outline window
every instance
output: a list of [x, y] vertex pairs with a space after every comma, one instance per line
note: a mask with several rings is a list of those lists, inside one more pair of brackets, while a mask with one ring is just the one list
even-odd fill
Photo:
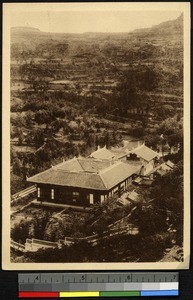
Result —
[[79, 197], [79, 192], [73, 192], [73, 197]]
[[74, 197], [75, 196], [79, 196], [79, 192], [73, 192]]
[[92, 194], [90, 194], [90, 204], [94, 204], [94, 195]]
[[114, 195], [118, 195], [118, 187], [113, 190]]
[[112, 197], [112, 192], [111, 190], [108, 194], [108, 197]]
[[51, 189], [51, 198], [53, 201], [54, 197], [54, 189]]
[[123, 182], [120, 187], [121, 194], [123, 192], [125, 188], [125, 184]]
[[103, 203], [105, 199], [105, 196], [103, 195], [101, 195], [101, 203]]
[[76, 203], [79, 197], [79, 192], [74, 192], [72, 193], [73, 195], [72, 201], [75, 203]]
[[40, 188], [38, 186], [37, 191], [37, 196], [39, 199], [40, 195]]

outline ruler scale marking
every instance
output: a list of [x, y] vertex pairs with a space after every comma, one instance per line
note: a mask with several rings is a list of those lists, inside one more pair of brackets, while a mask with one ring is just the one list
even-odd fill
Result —
[[141, 296], [177, 296], [179, 293], [179, 283], [178, 281], [179, 277], [177, 272], [121, 272], [116, 273], [111, 272], [105, 273], [80, 273], [62, 273], [18, 274], [18, 286], [19, 290], [18, 297], [42, 298], [50, 298], [54, 295], [61, 298], [64, 297], [112, 297]]

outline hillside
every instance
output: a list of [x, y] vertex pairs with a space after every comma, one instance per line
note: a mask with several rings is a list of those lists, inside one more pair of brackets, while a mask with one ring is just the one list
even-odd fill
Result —
[[[91, 32], [93, 31], [82, 33], [83, 34], [67, 33], [53, 33], [43, 32], [37, 28], [29, 27], [12, 27], [11, 29], [12, 37], [12, 41], [14, 44], [14, 38], [16, 33], [18, 35], [18, 39], [20, 36], [21, 38], [24, 33], [29, 34], [29, 38], [32, 33], [37, 35], [38, 36], [45, 36], [55, 38], [71, 38], [75, 37], [78, 38], [84, 37], [91, 38], [95, 37], [99, 38], [114, 37], [120, 37], [124, 38], [129, 37], [129, 35], [141, 34], [148, 33], [149, 35], [154, 34], [163, 34], [167, 35], [182, 34], [183, 32], [183, 15], [181, 14], [177, 19], [164, 22], [161, 23], [157, 25], [155, 25], [149, 28], [137, 29], [130, 32], [129, 31], [125, 33], [115, 33], [95, 32]], [[20, 42], [20, 40], [17, 41]]]
[[[182, 261], [183, 257], [183, 113], [183, 16], [174, 20], [162, 23], [155, 26], [126, 33], [102, 33], [86, 32], [82, 34], [50, 33], [29, 27], [12, 28], [11, 35], [10, 95], [11, 100], [10, 133], [11, 188], [12, 202], [11, 229], [12, 247], [33, 251], [33, 238], [43, 248], [36, 252], [24, 252], [21, 257], [12, 249], [11, 254], [12, 262], [55, 262], [59, 263], [70, 262], [133, 262]], [[40, 181], [30, 177], [47, 169], [51, 170], [38, 176]], [[54, 242], [55, 248], [45, 249], [49, 242]], [[37, 201], [32, 203], [35, 188], [37, 192]], [[32, 184], [36, 184], [26, 191], [21, 191]], [[93, 160], [96, 148], [99, 155]], [[108, 171], [109, 179], [104, 181]], [[103, 157], [103, 151], [109, 155]], [[56, 204], [65, 204], [56, 208]], [[116, 163], [117, 157], [122, 161]], [[23, 244], [16, 246], [14, 242]]]
[[[165, 22], [147, 29], [141, 29], [128, 33], [87, 33], [79, 34], [49, 33], [43, 32], [35, 28], [20, 27], [12, 28], [11, 33], [11, 52], [13, 60], [50, 59], [62, 59], [63, 61], [68, 58], [74, 60], [74, 55], [84, 55], [83, 59], [89, 70], [91, 64], [91, 73], [95, 74], [95, 69], [101, 73], [106, 73], [103, 75], [108, 76], [109, 71], [118, 73], [116, 77], [123, 74], [133, 66], [133, 68], [138, 65], [145, 65], [155, 69], [159, 72], [164, 72], [163, 79], [168, 86], [172, 84], [177, 88], [177, 94], [182, 94], [182, 86], [179, 92], [179, 74], [181, 82], [182, 75], [183, 49], [183, 15], [175, 20]], [[173, 80], [169, 78], [171, 72], [174, 76]], [[70, 61], [63, 68], [67, 69]], [[77, 58], [79, 65], [81, 58]], [[81, 73], [85, 74], [85, 70]]]
[[132, 34], [135, 34], [142, 35], [146, 34], [151, 37], [152, 36], [158, 36], [159, 39], [160, 35], [164, 35], [166, 37], [177, 35], [182, 38], [183, 30], [183, 15], [181, 15], [176, 19], [171, 21], [167, 21], [157, 25], [152, 26], [151, 28], [139, 29], [135, 30]]
[[[25, 185], [26, 173], [34, 174], [48, 167], [53, 160], [59, 160], [63, 157], [68, 158], [72, 156], [85, 155], [94, 150], [97, 145], [111, 147], [119, 144], [125, 139], [144, 139], [152, 147], [157, 148], [159, 143], [168, 143], [168, 137], [160, 141], [161, 124], [168, 118], [175, 118], [175, 122], [180, 126], [183, 113], [183, 18], [181, 16], [175, 20], [163, 23], [148, 29], [142, 29], [127, 33], [95, 33], [89, 32], [81, 34], [49, 33], [43, 32], [36, 28], [22, 27], [12, 28], [11, 33], [11, 126], [13, 177], [14, 185], [13, 193], [20, 188], [19, 182]], [[179, 131], [176, 138], [170, 142], [173, 146], [179, 137]], [[172, 124], [171, 132], [175, 131]]]

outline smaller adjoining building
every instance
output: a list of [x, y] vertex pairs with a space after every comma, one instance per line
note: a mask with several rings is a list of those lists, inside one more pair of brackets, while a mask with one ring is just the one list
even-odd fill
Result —
[[88, 156], [95, 159], [101, 159], [112, 160], [117, 159], [116, 155], [111, 151], [106, 148], [106, 146], [102, 147], [98, 146], [97, 150], [93, 152]]
[[115, 195], [120, 196], [131, 182], [140, 173], [141, 166], [130, 165], [121, 161], [116, 161], [104, 159], [84, 158], [76, 158], [66, 161], [27, 179], [30, 182], [36, 184], [37, 188], [37, 200], [41, 202], [47, 202], [59, 204], [63, 204], [81, 206], [88, 206], [97, 203], [101, 203], [106, 199]]
[[142, 164], [141, 170], [140, 173], [141, 176], [147, 176], [158, 164], [159, 166], [159, 153], [156, 152], [151, 149], [144, 144], [143, 144], [138, 147], [128, 152], [127, 156], [127, 160], [131, 163], [132, 162], [138, 162]]
[[90, 154], [90, 157], [104, 159], [104, 158], [110, 160], [120, 160], [129, 164], [130, 165], [140, 166], [140, 176], [147, 176], [159, 163], [159, 153], [156, 152], [148, 147], [144, 144], [140, 144], [140, 142], [135, 143], [133, 142], [127, 142], [129, 143], [124, 143], [124, 147], [111, 148], [110, 150], [105, 147], [101, 148], [98, 148], [97, 150]]
[[173, 170], [175, 165], [170, 161], [169, 160], [166, 162], [164, 162], [158, 166], [158, 167], [153, 170], [152, 174], [154, 178], [158, 177], [162, 177], [163, 176], [167, 173]]

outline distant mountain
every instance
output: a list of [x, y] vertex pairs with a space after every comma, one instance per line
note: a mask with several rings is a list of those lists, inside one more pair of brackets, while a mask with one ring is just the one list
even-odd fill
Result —
[[151, 29], [152, 32], [156, 30], [158, 30], [162, 31], [167, 30], [167, 31], [172, 30], [173, 32], [176, 31], [181, 31], [183, 28], [183, 14], [181, 14], [177, 19], [169, 21], [164, 22], [158, 25], [153, 26]]
[[42, 32], [42, 31], [37, 28], [29, 27], [12, 27], [11, 30], [11, 44], [25, 44], [27, 47], [32, 48], [36, 47], [36, 45], [37, 45], [48, 40], [50, 37], [49, 33]]
[[13, 32], [39, 32], [41, 31], [37, 28], [31, 27], [20, 26], [22, 27], [12, 27], [11, 30]]
[[132, 32], [132, 34], [145, 35], [143, 34], [150, 35], [154, 35], [152, 36], [159, 35], [168, 35], [183, 34], [183, 14], [181, 14], [177, 19], [164, 22], [161, 23], [157, 25], [155, 25], [150, 28], [137, 29]]
[[145, 28], [137, 29], [131, 32], [110, 33], [102, 32], [86, 32], [81, 34], [69, 33], [54, 33], [44, 32], [38, 29], [39, 28], [29, 27], [13, 27], [11, 28], [11, 32], [15, 34], [28, 33], [35, 33], [44, 35], [55, 36], [84, 36], [91, 36], [95, 35], [98, 36], [103, 35], [101, 36], [108, 35], [117, 35], [121, 34], [122, 35], [130, 33], [133, 34], [153, 34], [158, 33], [165, 34], [169, 33], [169, 32], [173, 34], [176, 33], [182, 33], [183, 31], [183, 14], [181, 14], [177, 19], [164, 22], [161, 23], [157, 25], [152, 26], [151, 28]]
[[[25, 50], [29, 49], [34, 51], [38, 45], [43, 44], [41, 45], [48, 44], [47, 48], [52, 47], [51, 45], [55, 45], [57, 47], [58, 44], [69, 43], [69, 50], [71, 54], [77, 53], [79, 45], [81, 49], [83, 44], [87, 44], [95, 42], [99, 44], [102, 50], [106, 43], [110, 42], [119, 46], [123, 43], [133, 45], [134, 41], [140, 39], [144, 41], [144, 42], [154, 40], [165, 40], [167, 44], [168, 40], [178, 41], [182, 42], [183, 36], [183, 15], [174, 20], [169, 21], [147, 28], [138, 29], [131, 32], [116, 33], [98, 32], [99, 33], [91, 32], [86, 32], [81, 34], [75, 33], [54, 33], [44, 32], [36, 28], [30, 27], [15, 27], [11, 28], [11, 45], [17, 44], [21, 48]], [[89, 50], [86, 48], [82, 50], [83, 52]], [[50, 48], [48, 51], [51, 52]]]

